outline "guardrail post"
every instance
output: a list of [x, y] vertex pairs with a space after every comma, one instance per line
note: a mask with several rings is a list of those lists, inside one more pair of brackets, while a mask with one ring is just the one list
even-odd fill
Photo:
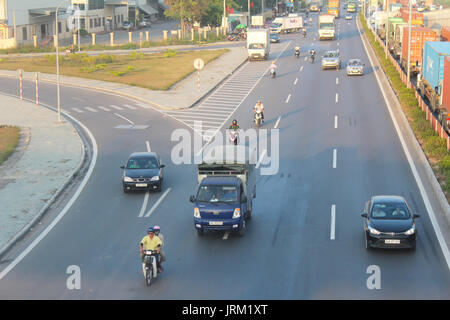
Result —
[[37, 47], [37, 36], [35, 35], [33, 35], [33, 39], [34, 47]]
[[96, 34], [94, 33], [92, 33], [92, 45], [95, 46], [96, 42]]
[[145, 32], [146, 36], [146, 42], [147, 42], [151, 41], [149, 39], [149, 31], [147, 31]]
[[129, 40], [130, 45], [132, 42], [132, 32], [128, 32]]
[[167, 41], [167, 38], [168, 32], [169, 31], [165, 30], [163, 32], [163, 37], [164, 41]]
[[112, 31], [110, 34], [110, 46], [114, 46], [114, 34]]

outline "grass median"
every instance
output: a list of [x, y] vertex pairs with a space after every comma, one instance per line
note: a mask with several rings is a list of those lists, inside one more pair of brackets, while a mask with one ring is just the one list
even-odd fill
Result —
[[[146, 54], [135, 51], [125, 55], [107, 55], [89, 56], [85, 54], [60, 55], [60, 74], [70, 76], [125, 84], [155, 90], [167, 90], [179, 81], [195, 71], [193, 63], [195, 59], [202, 58], [206, 64], [218, 58], [230, 50], [226, 49], [215, 50], [185, 51], [167, 50], [161, 53]], [[53, 53], [42, 57], [24, 58], [17, 57], [0, 59], [0, 69], [9, 70], [22, 69], [27, 72], [38, 72], [52, 74], [56, 74], [56, 57]]]
[[376, 53], [378, 59], [393, 89], [397, 96], [403, 111], [435, 174], [443, 190], [448, 202], [450, 199], [450, 153], [447, 149], [446, 140], [439, 137], [432, 127], [430, 123], [426, 118], [426, 114], [421, 109], [415, 96], [414, 89], [406, 87], [401, 80], [400, 75], [394, 65], [385, 55], [385, 50], [376, 40], [375, 36], [368, 27], [364, 16], [360, 13], [359, 18], [369, 42]]
[[16, 147], [18, 143], [20, 135], [20, 131], [19, 127], [14, 126], [10, 126], [0, 125], [0, 165], [12, 154]]

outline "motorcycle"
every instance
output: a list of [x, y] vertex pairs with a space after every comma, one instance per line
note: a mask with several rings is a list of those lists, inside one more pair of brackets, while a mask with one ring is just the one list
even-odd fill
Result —
[[297, 49], [296, 47], [295, 52], [295, 57], [298, 58], [299, 58], [300, 53], [300, 49]]
[[271, 78], [275, 78], [276, 74], [276, 73], [275, 69], [271, 68], [273, 69], [270, 69], [270, 74]]
[[260, 112], [255, 112], [254, 119], [254, 121], [257, 127], [260, 127], [262, 123], [262, 113]]
[[306, 30], [303, 30], [302, 33], [303, 37], [306, 37], [307, 33]]
[[156, 256], [157, 252], [156, 250], [144, 250], [143, 253], [144, 253], [144, 257], [143, 270], [146, 283], [147, 286], [150, 286], [152, 280], [156, 278], [158, 273], [157, 266]]
[[313, 53], [311, 54], [310, 55], [310, 62], [313, 63], [314, 63], [314, 61], [315, 57]]
[[229, 132], [229, 136], [230, 142], [231, 142], [235, 145], [239, 144], [238, 143], [238, 130], [236, 130], [230, 129]]
[[239, 41], [239, 35], [237, 34], [230, 34], [227, 38], [228, 41]]

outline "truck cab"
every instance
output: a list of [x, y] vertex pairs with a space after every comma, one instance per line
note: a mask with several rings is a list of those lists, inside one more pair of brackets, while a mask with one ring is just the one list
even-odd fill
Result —
[[[199, 183], [196, 195], [191, 195], [190, 200], [194, 205], [194, 225], [198, 235], [202, 235], [205, 230], [232, 231], [236, 231], [241, 236], [245, 235], [247, 221], [251, 219], [252, 213], [252, 199], [256, 196], [255, 192], [254, 165], [249, 159], [245, 160], [241, 153], [237, 152], [231, 158], [229, 154], [224, 156], [216, 153], [198, 165], [198, 181]], [[247, 149], [243, 146], [228, 146], [224, 148], [229, 151], [234, 148], [234, 152], [242, 148]], [[220, 146], [215, 149], [224, 147]]]

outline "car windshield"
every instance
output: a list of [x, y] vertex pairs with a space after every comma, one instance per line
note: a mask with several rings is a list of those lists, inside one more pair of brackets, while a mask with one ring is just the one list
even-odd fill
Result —
[[200, 187], [197, 196], [197, 201], [202, 202], [216, 203], [221, 202], [237, 202], [237, 187], [230, 185], [231, 186], [215, 185], [205, 185]]
[[156, 159], [156, 158], [151, 157], [147, 158], [138, 157], [140, 158], [133, 158], [129, 159], [127, 166], [127, 169], [157, 169], [158, 167], [158, 163]]
[[351, 60], [349, 63], [350, 66], [359, 66], [360, 64], [360, 62], [356, 60]]
[[406, 220], [410, 218], [410, 214], [407, 206], [403, 203], [377, 203], [372, 206], [371, 218], [375, 219], [396, 220]]
[[254, 43], [256, 44], [251, 44], [249, 45], [249, 49], [264, 49], [264, 45], [262, 44]]
[[333, 52], [329, 52], [325, 53], [324, 57], [329, 58], [334, 58], [338, 56], [337, 53]]

